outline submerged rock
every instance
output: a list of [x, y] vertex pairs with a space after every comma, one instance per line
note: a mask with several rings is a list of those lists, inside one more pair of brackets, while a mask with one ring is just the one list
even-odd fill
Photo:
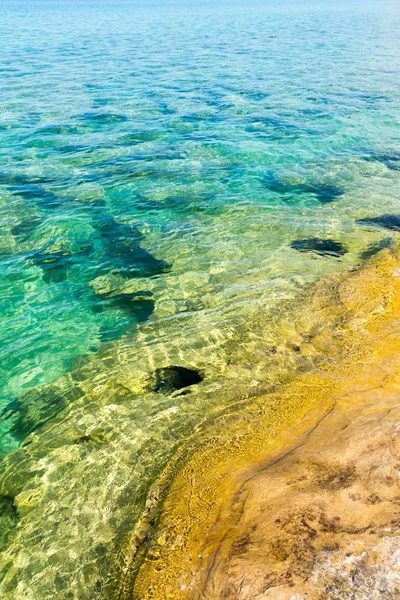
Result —
[[[174, 501], [184, 501], [184, 513], [200, 525], [200, 540], [206, 541], [207, 535], [202, 528], [204, 509], [216, 506], [220, 489], [231, 474], [238, 475], [234, 452], [243, 437], [242, 447], [254, 445], [263, 453], [270, 448], [271, 436], [279, 433], [280, 418], [276, 410], [258, 426], [268, 407], [280, 409], [284, 423], [296, 415], [297, 397], [292, 405], [284, 404], [280, 390], [276, 403], [266, 388], [253, 379], [268, 371], [273, 373], [268, 381], [282, 383], [282, 374], [294, 372], [292, 359], [282, 365], [284, 335], [270, 333], [278, 328], [268, 314], [248, 322], [251, 343], [242, 334], [225, 350], [231, 362], [224, 372], [225, 355], [206, 340], [204, 346], [193, 345], [200, 340], [182, 325], [167, 348], [164, 338], [176, 329], [164, 329], [166, 319], [157, 330], [149, 327], [154, 343], [128, 344], [127, 340], [103, 349], [72, 373], [20, 400], [31, 405], [27, 417], [33, 421], [38, 405], [43, 407], [32, 425], [47, 418], [45, 407], [64, 399], [64, 410], [29, 437], [17, 451], [5, 459], [0, 481], [0, 493], [16, 497], [17, 508], [23, 519], [10, 538], [0, 567], [2, 574], [0, 594], [4, 600], [14, 600], [16, 593], [40, 600], [51, 598], [70, 600], [72, 595], [80, 600], [97, 598], [132, 598], [131, 585], [135, 570], [129, 568], [137, 548], [142, 559], [146, 531], [158, 522], [159, 508], [156, 500], [164, 498], [164, 491], [182, 458], [193, 452], [212, 423], [202, 426], [205, 417], [217, 418], [218, 429], [210, 429], [210, 436], [217, 445], [216, 456], [201, 456], [201, 463], [207, 472], [215, 468], [225, 451], [219, 442], [226, 436], [227, 469], [212, 487], [185, 470], [184, 481], [191, 486], [199, 483], [202, 492], [192, 494], [189, 502], [180, 487]], [[400, 278], [393, 278], [393, 269], [399, 265], [394, 259], [388, 267], [389, 274], [378, 285], [369, 269], [349, 274], [352, 283], [356, 275], [365, 277], [366, 284], [354, 299], [341, 277], [334, 278], [338, 285], [318, 287], [308, 302], [303, 297], [286, 308], [278, 318], [296, 315], [305, 323], [299, 330], [304, 339], [320, 325], [336, 332], [343, 329], [343, 305], [339, 298], [356, 307], [356, 317], [371, 315], [382, 306], [382, 296], [392, 284], [400, 284]], [[150, 385], [154, 389], [154, 366], [180, 365], [182, 356], [186, 356], [185, 365], [207, 366], [207, 378], [202, 385], [184, 388], [173, 395], [191, 391], [182, 401], [172, 400], [162, 394], [148, 393]], [[164, 537], [159, 551], [169, 559], [182, 543], [188, 573], [192, 571], [190, 533], [184, 520], [178, 519], [172, 526], [182, 523], [183, 529]], [[324, 486], [325, 494], [333, 494], [332, 488], [345, 481], [351, 461], [343, 460], [336, 470], [335, 461], [323, 461], [329, 476], [321, 478], [321, 470], [313, 469], [313, 485]], [[145, 593], [136, 595], [144, 600], [161, 578], [164, 588], [170, 580], [160, 566], [154, 551], [150, 559], [157, 577], [144, 584]], [[72, 442], [84, 436], [93, 436], [101, 428], [107, 437], [103, 444]], [[255, 409], [255, 420], [248, 413], [248, 394], [261, 395]], [[328, 343], [340, 355], [341, 336], [328, 336]], [[228, 424], [233, 422], [238, 405], [243, 406], [244, 414], [233, 431]], [[274, 541], [271, 551], [278, 557], [288, 551], [284, 545]], [[313, 388], [307, 384], [304, 396], [307, 402], [313, 399]], [[177, 594], [174, 589], [169, 596], [178, 600], [183, 582], [179, 580]], [[355, 339], [370, 348], [357, 328]], [[325, 390], [327, 381], [325, 377], [314, 389]], [[393, 335], [380, 335], [379, 339], [392, 343]], [[259, 523], [270, 513], [268, 506], [264, 514], [257, 514]], [[258, 326], [264, 337], [252, 339]], [[278, 369], [270, 364], [275, 351]], [[145, 505], [146, 493], [155, 480], [155, 492], [151, 488]], [[269, 359], [262, 355], [266, 343]], [[202, 552], [196, 546], [194, 559]], [[379, 294], [371, 298], [372, 291], [377, 289]], [[246, 538], [238, 539], [238, 549]], [[166, 598], [163, 588], [158, 598]], [[351, 357], [345, 363], [354, 366]], [[346, 309], [345, 317], [354, 312]], [[219, 598], [218, 592], [209, 598]]]
[[136, 313], [144, 311], [147, 315], [146, 319], [154, 310], [154, 301], [152, 299], [153, 294], [148, 291], [140, 291], [142, 292], [128, 293], [124, 293], [113, 295], [110, 293], [98, 294], [98, 301], [92, 305], [93, 312], [102, 312], [108, 309], [121, 309]]
[[40, 266], [43, 272], [43, 281], [47, 283], [61, 282], [67, 280], [71, 265], [71, 255], [62, 251], [52, 252], [47, 252], [40, 250], [31, 253], [30, 257], [32, 261], [36, 266]]
[[400, 170], [400, 153], [395, 151], [391, 152], [382, 152], [372, 151], [364, 159], [370, 162], [378, 162], [382, 164], [391, 170]]
[[13, 422], [9, 432], [18, 440], [22, 441], [30, 434], [37, 431], [48, 422], [56, 417], [68, 404], [78, 400], [84, 394], [78, 385], [64, 394], [56, 388], [51, 387], [39, 393], [34, 389], [30, 391], [15, 402], [15, 407], [10, 404], [8, 410], [8, 418], [13, 418]]
[[360, 225], [369, 225], [381, 227], [386, 228], [391, 230], [400, 231], [400, 214], [385, 214], [375, 217], [369, 217], [357, 220], [356, 223]]
[[299, 194], [307, 194], [314, 195], [321, 204], [327, 204], [332, 202], [344, 194], [344, 189], [340, 186], [326, 183], [312, 182], [302, 182], [278, 179], [274, 174], [267, 174], [263, 179], [263, 185], [271, 191], [278, 193], [284, 196], [295, 196]]
[[312, 252], [321, 255], [338, 257], [347, 253], [348, 251], [344, 244], [330, 239], [317, 238], [311, 238], [296, 240], [290, 243], [290, 247], [300, 252]]
[[285, 138], [297, 139], [306, 135], [310, 135], [314, 134], [314, 130], [287, 119], [269, 115], [256, 115], [249, 118], [249, 123], [246, 127], [246, 132], [274, 140], [278, 140]]
[[[107, 265], [106, 272], [111, 270], [129, 278], [136, 277], [149, 277], [160, 274], [168, 270], [171, 266], [164, 261], [157, 259], [139, 245], [143, 236], [137, 227], [127, 224], [118, 223], [108, 212], [100, 201], [98, 202], [92, 215], [93, 225], [99, 236], [102, 246], [102, 252]], [[111, 269], [107, 266], [111, 264]]]
[[394, 238], [383, 238], [377, 242], [368, 245], [366, 249], [361, 253], [360, 252], [360, 257], [362, 260], [366, 260], [370, 258], [385, 248], [389, 248], [394, 245], [395, 241]]
[[15, 505], [14, 499], [12, 496], [0, 494], [0, 551], [6, 546], [9, 536], [17, 525], [19, 520], [17, 509]]
[[155, 385], [152, 391], [168, 394], [180, 389], [188, 387], [201, 382], [204, 378], [202, 374], [199, 371], [179, 366], [171, 366], [163, 368], [157, 369], [154, 374], [155, 376]]
[[139, 130], [138, 132], [123, 135], [117, 139], [114, 143], [121, 146], [132, 146], [155, 141], [161, 137], [162, 133], [156, 130]]
[[[107, 293], [96, 293], [95, 298], [91, 303], [91, 308], [94, 313], [102, 313], [110, 311], [110, 315], [100, 328], [99, 332], [101, 341], [108, 341], [117, 339], [125, 333], [133, 316], [134, 323], [146, 321], [154, 311], [155, 303], [151, 291], [142, 291], [137, 292], [116, 294], [112, 291]], [[123, 311], [130, 320], [129, 322], [119, 317], [120, 313], [111, 314], [116, 311]]]
[[43, 219], [36, 215], [34, 215], [28, 218], [24, 218], [21, 220], [11, 228], [11, 233], [15, 236], [24, 241], [28, 241], [34, 232], [39, 226], [42, 223]]
[[[400, 439], [399, 435], [400, 407], [396, 400], [399, 391], [400, 341], [398, 326], [400, 310], [400, 281], [392, 276], [399, 259], [388, 251], [382, 251], [382, 260], [343, 278], [330, 278], [330, 293], [323, 292], [313, 307], [343, 319], [332, 331], [331, 345], [340, 344], [344, 352], [327, 368], [310, 371], [287, 385], [278, 387], [269, 397], [254, 398], [230, 419], [223, 417], [215, 421], [192, 453], [175, 474], [162, 505], [162, 512], [135, 577], [129, 595], [121, 585], [121, 598], [192, 600], [209, 599], [306, 600], [392, 600], [400, 597], [399, 478]], [[385, 311], [377, 310], [389, 291], [391, 295]], [[363, 325], [363, 336], [358, 327], [361, 317]]]
[[99, 125], [105, 125], [117, 123], [123, 123], [128, 121], [128, 117], [125, 115], [113, 113], [99, 112], [90, 111], [83, 114], [80, 118], [81, 121], [87, 122]]

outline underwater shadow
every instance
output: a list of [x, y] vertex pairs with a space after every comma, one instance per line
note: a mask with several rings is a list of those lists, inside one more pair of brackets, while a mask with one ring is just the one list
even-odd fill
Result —
[[315, 237], [316, 238], [311, 238], [295, 240], [291, 242], [290, 247], [300, 252], [308, 252], [320, 255], [322, 256], [339, 257], [347, 253], [348, 251], [345, 245], [330, 239], [326, 239]]
[[278, 179], [275, 175], [270, 173], [262, 178], [262, 185], [271, 191], [280, 194], [287, 199], [301, 195], [312, 195], [322, 204], [328, 204], [333, 202], [342, 196], [346, 190], [340, 186], [315, 182], [291, 182]]
[[385, 214], [375, 217], [369, 217], [356, 220], [356, 224], [361, 225], [369, 225], [375, 227], [380, 227], [396, 231], [400, 231], [400, 214]]

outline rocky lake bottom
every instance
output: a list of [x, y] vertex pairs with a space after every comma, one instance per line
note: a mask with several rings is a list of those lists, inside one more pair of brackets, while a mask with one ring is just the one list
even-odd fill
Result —
[[6, 600], [105, 600], [187, 598], [376, 599], [398, 597], [396, 529], [396, 376], [400, 163], [399, 126], [400, 96], [399, 5], [395, 2], [313, 2], [309, 0], [222, 2], [67, 0], [15, 0], [0, 4], [0, 34], [4, 46], [0, 60], [0, 596]]

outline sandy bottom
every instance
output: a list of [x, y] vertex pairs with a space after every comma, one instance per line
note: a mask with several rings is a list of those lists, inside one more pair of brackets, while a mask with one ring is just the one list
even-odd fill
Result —
[[243, 409], [217, 419], [174, 477], [158, 518], [156, 531], [147, 544], [138, 570], [131, 566], [119, 598], [151, 599], [330, 600], [367, 600], [400, 598], [400, 259], [397, 251], [383, 251], [364, 268], [321, 282], [310, 294], [308, 310], [328, 324], [323, 333], [314, 336], [305, 323], [307, 311], [293, 315], [293, 325], [299, 335], [298, 352], [306, 357], [319, 348], [332, 359], [297, 377], [292, 381], [248, 402]]

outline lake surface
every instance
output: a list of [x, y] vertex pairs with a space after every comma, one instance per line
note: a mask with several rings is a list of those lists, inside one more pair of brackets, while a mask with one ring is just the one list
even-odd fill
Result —
[[[174, 2], [8, 1], [0, 3], [0, 220], [0, 455], [3, 459], [0, 515], [4, 518], [3, 598], [46, 598], [112, 598], [120, 567], [114, 567], [119, 547], [143, 508], [147, 490], [190, 432], [226, 403], [242, 398], [252, 382], [272, 383], [262, 372], [259, 347], [267, 358], [277, 353], [260, 314], [273, 312], [321, 277], [348, 269], [397, 237], [399, 227], [394, 221], [368, 222], [370, 218], [400, 213], [400, 8], [397, 2]], [[191, 372], [159, 371], [174, 365]]]

